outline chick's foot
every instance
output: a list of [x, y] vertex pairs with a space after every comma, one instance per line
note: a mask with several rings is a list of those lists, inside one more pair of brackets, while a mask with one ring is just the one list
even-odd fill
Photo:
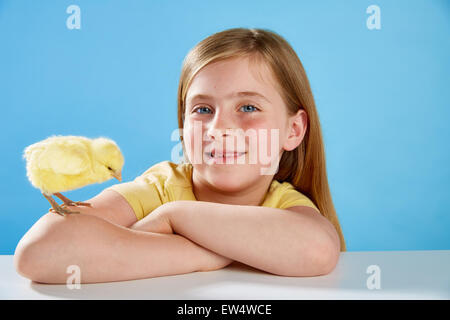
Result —
[[55, 197], [56, 196], [63, 201], [64, 204], [61, 206], [75, 206], [79, 205], [83, 206], [87, 206], [91, 207], [91, 204], [87, 202], [83, 202], [77, 201], [75, 202], [66, 197], [60, 193], [54, 193]]
[[58, 213], [59, 214], [63, 216], [64, 216], [67, 214], [78, 213], [80, 212], [72, 211], [71, 211], [60, 206], [51, 196], [44, 193], [43, 192], [44, 197], [49, 201], [52, 207], [49, 210], [49, 211]]
[[72, 211], [71, 211], [63, 207], [58, 205], [58, 207], [54, 208], [53, 207], [49, 209], [49, 211], [54, 212], [63, 216], [65, 216], [67, 214], [77, 214], [80, 212]]

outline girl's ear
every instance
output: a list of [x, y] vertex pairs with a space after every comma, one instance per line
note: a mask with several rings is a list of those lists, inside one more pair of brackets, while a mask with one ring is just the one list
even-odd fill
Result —
[[284, 150], [289, 151], [293, 150], [300, 145], [303, 139], [306, 132], [307, 126], [307, 115], [306, 110], [300, 109], [296, 114], [290, 117], [288, 121], [289, 127], [288, 135], [285, 141], [283, 146]]

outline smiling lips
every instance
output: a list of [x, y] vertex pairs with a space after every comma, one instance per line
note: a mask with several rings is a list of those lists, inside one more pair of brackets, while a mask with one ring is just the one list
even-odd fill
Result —
[[206, 152], [205, 154], [211, 158], [236, 158], [246, 154], [246, 152], [230, 151], [223, 150], [221, 151], [217, 151], [214, 149], [210, 152]]

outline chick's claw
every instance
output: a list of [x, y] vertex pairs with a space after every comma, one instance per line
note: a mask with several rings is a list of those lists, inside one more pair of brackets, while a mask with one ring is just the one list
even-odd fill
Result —
[[50, 208], [49, 211], [56, 213], [60, 215], [64, 216], [68, 214], [79, 214], [80, 212], [75, 211], [71, 211], [62, 207], [63, 206], [59, 206], [56, 208]]
[[57, 203], [50, 195], [43, 193], [43, 195], [50, 203], [52, 207], [49, 210], [49, 211], [54, 212], [63, 216], [67, 215], [66, 214], [78, 213], [80, 212], [73, 211], [67, 210], [69, 209], [64, 208]]
[[90, 203], [77, 201], [75, 202], [66, 197], [60, 193], [53, 194], [63, 201], [64, 204], [62, 205], [69, 206], [75, 206], [79, 205], [83, 206], [87, 206], [91, 207], [91, 205]]
[[75, 202], [70, 201], [72, 202], [65, 202], [60, 206], [86, 206], [90, 207], [92, 206], [91, 203], [77, 201]]

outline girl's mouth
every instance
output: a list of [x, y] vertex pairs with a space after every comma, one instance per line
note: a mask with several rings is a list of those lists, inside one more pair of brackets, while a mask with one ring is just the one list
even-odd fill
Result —
[[206, 152], [205, 154], [208, 158], [216, 160], [220, 160], [221, 159], [226, 160], [227, 158], [236, 159], [246, 154], [246, 152], [223, 152], [218, 151], [216, 154], [215, 150], [210, 151], [212, 152]]

